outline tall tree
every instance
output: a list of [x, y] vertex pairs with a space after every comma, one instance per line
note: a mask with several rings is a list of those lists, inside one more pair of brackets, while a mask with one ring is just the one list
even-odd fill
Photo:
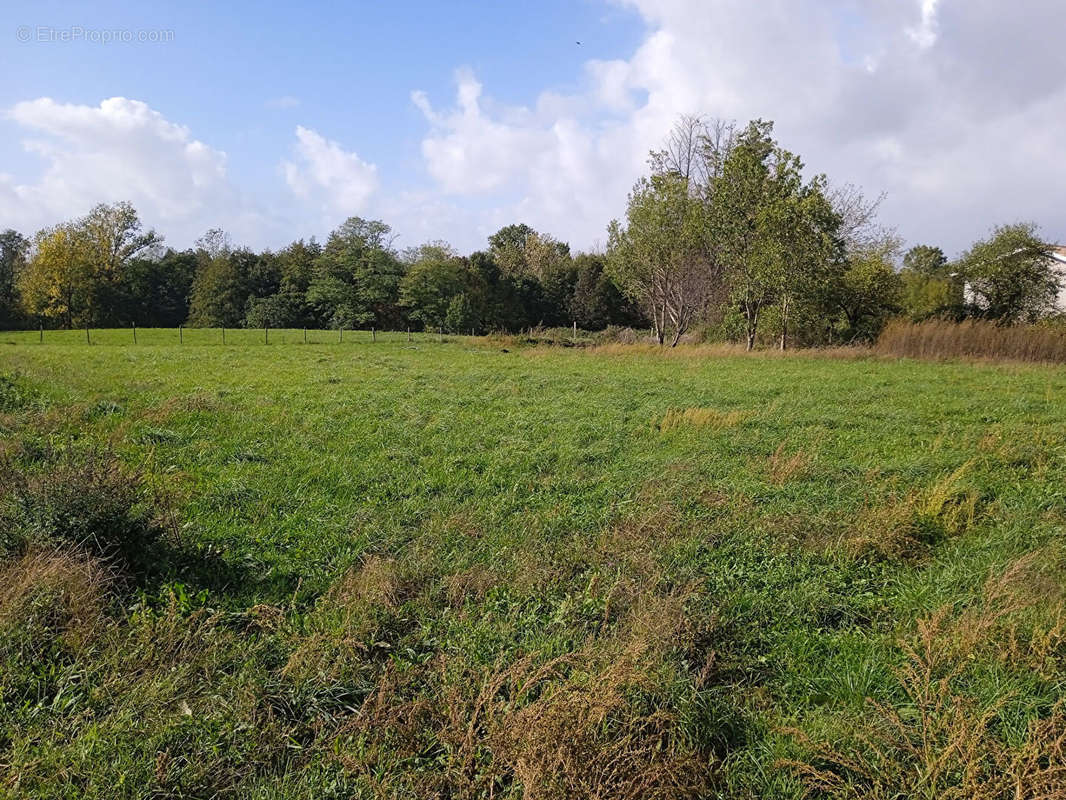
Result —
[[775, 199], [774, 181], [791, 179], [788, 160], [780, 158], [772, 136], [773, 124], [759, 120], [753, 122], [740, 134], [719, 175], [711, 182], [709, 197], [709, 228], [717, 257], [726, 271], [732, 297], [744, 316], [747, 349], [753, 349], [762, 312], [775, 301], [779, 278], [778, 264], [782, 247], [776, 238], [782, 226], [777, 216], [783, 207]]
[[331, 233], [321, 254], [315, 261], [314, 273], [308, 289], [307, 298], [321, 322], [332, 327], [385, 327], [398, 324], [402, 318], [399, 306], [399, 286], [405, 270], [392, 245], [391, 227], [382, 222], [352, 217]]
[[18, 287], [26, 311], [57, 322], [66, 328], [88, 323], [90, 317], [88, 312], [93, 292], [92, 282], [83, 250], [84, 243], [73, 223], [64, 223], [38, 232], [34, 238], [33, 254], [19, 280]]
[[479, 327], [473, 296], [479, 294], [477, 276], [466, 260], [457, 256], [450, 248], [435, 244], [419, 248], [420, 254], [411, 265], [401, 282], [400, 293], [401, 303], [408, 309], [411, 318], [419, 322], [428, 330], [465, 325], [466, 330]]
[[901, 307], [902, 279], [895, 269], [892, 261], [893, 251], [883, 249], [851, 253], [845, 270], [830, 292], [832, 307], [843, 316], [845, 327], [842, 334], [847, 342], [875, 340], [890, 317], [899, 312]]
[[639, 180], [629, 197], [624, 226], [617, 219], [610, 224], [607, 263], [609, 273], [624, 293], [640, 305], [652, 322], [657, 341], [662, 344], [671, 336], [671, 346], [675, 346], [714, 293], [720, 288], [720, 270], [708, 251], [706, 236], [705, 207], [701, 200], [692, 196], [685, 177], [672, 173], [659, 173]]
[[154, 231], [144, 231], [135, 209], [129, 203], [121, 202], [112, 205], [100, 204], [80, 219], [40, 232], [36, 239], [36, 253], [26, 270], [27, 302], [32, 312], [62, 319], [65, 324], [112, 324], [125, 316], [121, 286], [127, 266], [138, 256], [154, 254], [162, 240]]
[[600, 330], [610, 325], [639, 325], [643, 322], [637, 310], [618, 288], [606, 271], [606, 258], [600, 255], [581, 253], [573, 259], [576, 278], [571, 306], [574, 320], [584, 330]]
[[963, 301], [962, 283], [940, 247], [920, 245], [909, 249], [903, 257], [903, 267], [900, 274], [902, 284], [900, 301], [902, 310], [912, 319], [918, 321], [940, 315], [959, 316]]
[[251, 291], [250, 271], [257, 257], [247, 249], [234, 249], [227, 233], [221, 229], [216, 228], [210, 230], [196, 242], [197, 269], [192, 288], [190, 310], [188, 324], [199, 327], [238, 327], [243, 324]]
[[191, 294], [199, 263], [195, 252], [168, 249], [158, 258], [136, 258], [131, 260], [125, 269], [121, 284], [122, 316], [118, 321], [124, 324], [133, 323], [145, 327], [175, 327], [185, 322], [189, 315]]
[[12, 228], [0, 233], [0, 330], [13, 328], [22, 322], [21, 302], [18, 288], [18, 284], [25, 269], [30, 245], [30, 241]]

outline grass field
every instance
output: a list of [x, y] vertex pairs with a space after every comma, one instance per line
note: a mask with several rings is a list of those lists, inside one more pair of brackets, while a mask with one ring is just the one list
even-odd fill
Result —
[[4, 459], [3, 565], [0, 569], [0, 791], [11, 797], [590, 797], [1060, 797], [1066, 790], [1066, 592], [1066, 369], [803, 356], [711, 356], [622, 346], [584, 350], [523, 347], [480, 339], [359, 335], [304, 345], [301, 332], [228, 332], [226, 347], [199, 331], [151, 331], [92, 332], [50, 332], [0, 335], [0, 455]]

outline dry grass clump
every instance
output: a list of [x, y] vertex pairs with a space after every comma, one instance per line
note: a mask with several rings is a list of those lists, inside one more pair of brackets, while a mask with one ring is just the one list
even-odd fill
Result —
[[1000, 326], [988, 321], [973, 320], [964, 322], [931, 321], [915, 324], [897, 320], [886, 326], [876, 343], [875, 350], [879, 353], [892, 356], [937, 359], [954, 357], [1061, 363], [1066, 362], [1066, 326], [1036, 325]]
[[185, 413], [213, 413], [225, 408], [220, 400], [205, 394], [192, 394], [194, 395], [169, 397], [160, 405], [145, 411], [141, 416], [143, 420], [157, 424], [168, 422], [175, 417]]
[[307, 617], [307, 630], [296, 637], [294, 647], [281, 674], [295, 680], [339, 681], [351, 676], [365, 676], [371, 668], [373, 659], [386, 654], [397, 634], [398, 609], [410, 588], [410, 582], [401, 574], [398, 562], [371, 555], [360, 566], [347, 570], [319, 600], [317, 606]]
[[99, 562], [71, 549], [32, 548], [19, 556], [9, 560], [0, 567], [0, 642], [6, 649], [17, 643], [25, 659], [57, 642], [65, 650], [75, 652], [94, 639], [106, 625], [112, 575]]
[[745, 410], [721, 411], [711, 408], [692, 407], [685, 409], [670, 409], [658, 424], [659, 431], [667, 431], [683, 427], [708, 427], [717, 430], [735, 427], [755, 416], [755, 412]]
[[359, 604], [366, 604], [393, 608], [397, 605], [403, 584], [398, 564], [395, 560], [372, 555], [364, 560], [361, 566], [347, 570], [331, 587], [324, 598], [327, 603], [350, 608]]
[[920, 519], [937, 524], [948, 534], [958, 534], [964, 532], [974, 525], [981, 496], [976, 490], [965, 486], [965, 478], [972, 470], [976, 460], [972, 459], [964, 463], [925, 492], [918, 503], [917, 510]]
[[975, 462], [971, 459], [923, 491], [896, 498], [887, 504], [864, 506], [852, 521], [830, 537], [817, 538], [809, 544], [839, 551], [850, 557], [890, 562], [897, 561], [912, 561], [923, 556], [929, 545], [943, 537], [963, 534], [975, 525], [981, 510], [981, 494], [965, 484]]
[[839, 798], [872, 798], [876, 800], [903, 797], [979, 800], [1009, 797], [1047, 800], [1066, 796], [1066, 706], [1061, 703], [1030, 723], [1024, 741], [1011, 747], [998, 732], [999, 715], [1009, 696], [983, 706], [965, 693], [961, 680], [975, 659], [984, 656], [1009, 659], [1012, 664], [1046, 661], [1050, 649], [1063, 640], [1061, 623], [1032, 636], [1025, 645], [1019, 635], [1021, 613], [1047, 598], [1046, 577], [1041, 573], [1040, 552], [1016, 560], [1000, 575], [988, 578], [980, 602], [960, 612], [946, 605], [918, 623], [915, 634], [901, 643], [905, 660], [896, 674], [906, 702], [896, 705], [870, 700], [872, 716], [852, 725], [845, 742], [814, 742], [801, 731], [789, 731], [808, 749], [807, 759], [779, 762], [799, 775], [811, 795]]
[[496, 572], [482, 565], [474, 565], [466, 569], [461, 570], [445, 577], [443, 581], [446, 599], [449, 606], [454, 609], [460, 609], [467, 601], [479, 602], [483, 600], [491, 589], [499, 583], [500, 579]]
[[776, 485], [782, 485], [791, 480], [801, 477], [807, 470], [812, 460], [808, 454], [801, 450], [787, 455], [786, 451], [787, 443], [783, 441], [767, 461], [767, 468], [769, 481]]

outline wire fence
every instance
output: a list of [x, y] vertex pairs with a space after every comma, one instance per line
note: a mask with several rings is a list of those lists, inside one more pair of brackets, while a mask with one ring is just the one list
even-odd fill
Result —
[[451, 340], [472, 338], [474, 334], [465, 335], [435, 331], [400, 331], [294, 328], [193, 328], [189, 327], [165, 328], [130, 328], [47, 329], [6, 331], [0, 332], [0, 343], [12, 345], [165, 346], [225, 346], [330, 345], [392, 343], [442, 343]]

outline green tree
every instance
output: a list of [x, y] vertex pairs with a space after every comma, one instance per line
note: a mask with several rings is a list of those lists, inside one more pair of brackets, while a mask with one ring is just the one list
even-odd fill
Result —
[[490, 253], [503, 274], [510, 276], [528, 275], [530, 271], [526, 256], [526, 249], [529, 238], [536, 235], [536, 230], [523, 223], [505, 226], [495, 233], [489, 236]]
[[900, 273], [902, 287], [901, 292], [901, 310], [914, 321], [920, 321], [934, 316], [947, 315], [958, 316], [963, 303], [962, 281], [953, 271], [940, 247], [920, 245], [911, 248], [904, 256], [902, 269]]
[[941, 248], [927, 245], [920, 245], [910, 248], [905, 254], [903, 260], [903, 270], [931, 278], [943, 278], [948, 276], [948, 261]]
[[990, 238], [976, 242], [959, 260], [956, 269], [965, 280], [974, 314], [1008, 325], [1035, 320], [1052, 311], [1060, 286], [1060, 280], [1054, 268], [1050, 247], [1039, 238], [1035, 224], [1021, 223], [996, 227]]
[[196, 254], [198, 266], [193, 286], [188, 324], [199, 327], [240, 327], [244, 322], [249, 298], [252, 294], [250, 273], [258, 257], [247, 249], [232, 249], [227, 235], [219, 229], [213, 229], [197, 242]]
[[892, 262], [893, 253], [881, 247], [864, 252], [851, 254], [846, 268], [832, 293], [833, 303], [842, 316], [846, 326], [843, 335], [847, 341], [863, 340], [868, 341], [876, 339], [887, 320], [900, 311], [903, 286], [901, 276], [896, 271]]
[[18, 284], [26, 267], [30, 244], [29, 240], [13, 229], [9, 229], [0, 233], [0, 329], [8, 329], [15, 328], [23, 322], [23, 317]]
[[670, 171], [640, 179], [629, 196], [624, 225], [616, 220], [610, 223], [607, 258], [608, 273], [625, 294], [640, 306], [652, 323], [657, 342], [664, 345], [667, 335], [671, 336], [671, 346], [675, 346], [697, 316], [702, 313], [709, 299], [720, 287], [720, 272], [707, 247], [705, 205], [690, 193], [688, 180]]
[[819, 175], [806, 185], [801, 184], [802, 165], [798, 158], [783, 153], [778, 163], [779, 175], [775, 183], [767, 215], [772, 234], [773, 271], [777, 277], [776, 291], [779, 314], [779, 349], [784, 350], [788, 348], [791, 320], [796, 312], [810, 311], [834, 284], [841, 282], [844, 262], [844, 241], [838, 236], [841, 220], [826, 195], [826, 180]]
[[726, 272], [732, 299], [744, 318], [746, 347], [753, 349], [763, 311], [776, 303], [781, 321], [781, 347], [787, 346], [789, 316], [797, 303], [817, 296], [827, 281], [833, 280], [832, 269], [839, 264], [842, 244], [838, 235], [840, 218], [826, 198], [824, 178], [819, 177], [805, 185], [802, 180], [802, 163], [798, 157], [780, 147], [772, 138], [773, 124], [757, 119], [738, 135], [718, 175], [709, 183], [710, 235], [717, 257]]
[[572, 303], [572, 313], [579, 327], [586, 330], [600, 330], [610, 325], [621, 325], [626, 326], [643, 324], [638, 311], [620, 291], [606, 271], [606, 258], [599, 255], [582, 253], [574, 258], [574, 267], [576, 274]]
[[189, 315], [192, 289], [199, 263], [195, 252], [167, 249], [159, 258], [137, 258], [130, 261], [121, 280], [122, 314], [118, 322], [125, 324], [134, 323], [140, 326], [175, 327], [185, 322]]
[[[400, 302], [407, 309], [411, 318], [419, 322], [428, 330], [446, 327], [455, 330], [468, 330], [472, 327], [480, 327], [473, 308], [471, 296], [477, 292], [477, 277], [465, 260], [458, 257], [448, 248], [433, 244], [419, 249], [420, 253], [403, 278], [400, 289]], [[452, 311], [453, 301], [460, 296], [465, 299]]]
[[352, 217], [331, 233], [321, 254], [315, 259], [313, 274], [306, 297], [319, 322], [332, 327], [371, 327], [385, 328], [402, 322], [402, 314], [399, 308], [399, 287], [405, 270], [392, 246], [391, 228], [384, 223]]

